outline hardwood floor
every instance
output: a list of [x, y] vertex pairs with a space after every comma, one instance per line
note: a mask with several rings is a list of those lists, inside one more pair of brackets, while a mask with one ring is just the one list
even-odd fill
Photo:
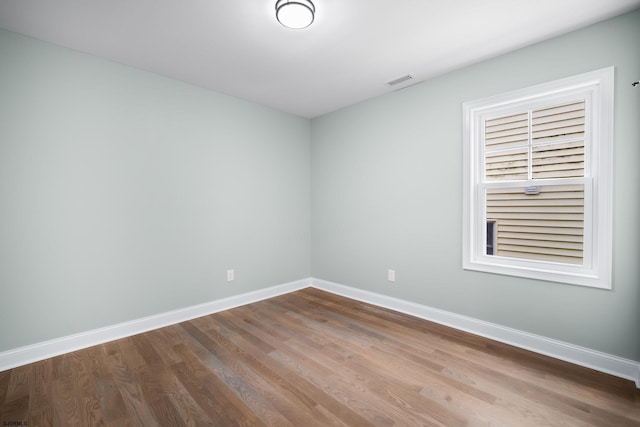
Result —
[[309, 288], [297, 292], [9, 370], [0, 373], [0, 426], [18, 425], [39, 426], [141, 425], [146, 426], [433, 426], [640, 426], [640, 391], [630, 382], [405, 315]]

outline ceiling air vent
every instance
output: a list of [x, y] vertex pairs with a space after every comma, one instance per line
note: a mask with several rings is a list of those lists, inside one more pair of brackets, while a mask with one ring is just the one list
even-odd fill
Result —
[[391, 87], [393, 87], [400, 84], [408, 81], [413, 79], [413, 76], [409, 75], [404, 75], [406, 76], [403, 76], [394, 80], [387, 82], [387, 85]]

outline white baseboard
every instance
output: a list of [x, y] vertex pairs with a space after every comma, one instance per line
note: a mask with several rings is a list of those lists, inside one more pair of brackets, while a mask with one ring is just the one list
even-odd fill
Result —
[[350, 298], [411, 315], [521, 348], [569, 362], [633, 381], [640, 389], [640, 362], [633, 361], [579, 346], [495, 324], [450, 312], [379, 294], [311, 277], [310, 281], [313, 287]]
[[310, 286], [310, 278], [296, 281], [209, 302], [114, 325], [43, 342], [14, 349], [8, 351], [0, 352], [0, 372], [13, 368], [85, 348], [134, 335], [229, 309], [288, 293]]
[[446, 311], [407, 301], [315, 278], [308, 278], [218, 300], [114, 325], [6, 351], [0, 353], [0, 372], [9, 369], [85, 348], [189, 320], [295, 291], [310, 286], [350, 298], [411, 315], [518, 347], [634, 381], [640, 389], [640, 362], [633, 361], [582, 347]]

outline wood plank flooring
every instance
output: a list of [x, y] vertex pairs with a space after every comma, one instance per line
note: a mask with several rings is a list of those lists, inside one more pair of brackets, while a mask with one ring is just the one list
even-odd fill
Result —
[[0, 373], [0, 426], [249, 426], [640, 426], [640, 391], [630, 382], [405, 315], [310, 288], [300, 291], [9, 370]]

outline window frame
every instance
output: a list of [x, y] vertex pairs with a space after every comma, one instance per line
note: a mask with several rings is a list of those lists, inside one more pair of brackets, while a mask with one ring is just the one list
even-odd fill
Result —
[[[606, 289], [612, 289], [612, 220], [613, 105], [614, 85], [614, 66], [518, 90], [463, 103], [463, 269]], [[585, 178], [578, 178], [584, 185], [584, 207], [585, 211], [584, 228], [583, 265], [486, 255], [486, 198], [483, 193], [487, 187], [484, 177], [484, 120], [491, 116], [495, 117], [561, 103], [579, 99], [585, 99]], [[523, 181], [507, 181], [497, 185], [515, 187], [542, 184], [553, 181], [554, 186], [563, 179], [538, 179]], [[577, 178], [569, 178], [574, 184]]]

